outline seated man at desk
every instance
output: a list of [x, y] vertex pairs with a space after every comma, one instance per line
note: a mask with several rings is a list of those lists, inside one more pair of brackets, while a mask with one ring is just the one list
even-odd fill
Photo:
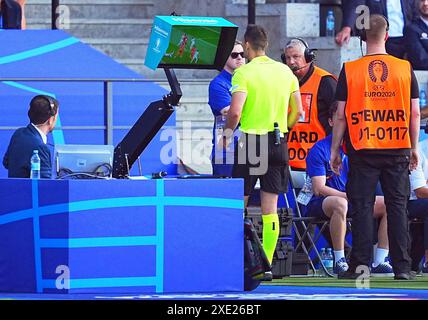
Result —
[[8, 147], [3, 159], [3, 165], [8, 171], [8, 178], [29, 178], [31, 168], [30, 161], [34, 150], [37, 150], [40, 158], [40, 178], [51, 178], [52, 171], [51, 154], [47, 145], [47, 136], [54, 128], [57, 120], [59, 103], [56, 99], [45, 95], [37, 95], [31, 100], [28, 114], [30, 122], [26, 127], [20, 128], [15, 131], [11, 139]]

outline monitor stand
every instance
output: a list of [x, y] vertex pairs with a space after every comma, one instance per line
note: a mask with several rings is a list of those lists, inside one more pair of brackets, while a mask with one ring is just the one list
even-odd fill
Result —
[[151, 103], [119, 144], [115, 147], [113, 165], [113, 178], [128, 178], [131, 167], [134, 163], [156, 135], [161, 128], [166, 122], [174, 111], [174, 106], [177, 106], [182, 95], [182, 92], [175, 73], [173, 69], [163, 67], [171, 89], [171, 92], [160, 100]]

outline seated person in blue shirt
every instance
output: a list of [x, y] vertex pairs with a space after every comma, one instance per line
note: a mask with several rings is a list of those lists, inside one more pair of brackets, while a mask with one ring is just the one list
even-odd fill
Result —
[[[222, 134], [222, 129], [225, 123], [227, 113], [230, 107], [231, 99], [232, 76], [235, 69], [244, 64], [245, 64], [244, 51], [242, 43], [236, 40], [234, 47], [222, 71], [210, 82], [209, 89], [209, 100], [208, 102], [215, 119], [213, 131], [213, 145], [211, 158], [214, 175], [231, 176], [232, 172], [234, 157], [234, 143], [230, 144], [226, 150], [217, 149], [218, 145], [217, 140]], [[239, 130], [235, 130], [235, 142], [239, 136]]]
[[38, 154], [40, 158], [40, 178], [51, 178], [52, 171], [51, 154], [47, 145], [47, 135], [54, 129], [58, 115], [58, 109], [59, 105], [57, 100], [51, 97], [43, 95], [38, 95], [31, 100], [28, 115], [31, 122], [26, 127], [20, 128], [15, 131], [11, 139], [8, 147], [3, 159], [3, 165], [8, 171], [8, 178], [30, 178], [30, 160], [34, 150], [38, 150]]
[[[311, 179], [313, 192], [314, 194], [307, 206], [306, 216], [313, 216], [330, 220], [330, 232], [335, 260], [334, 273], [344, 272], [349, 268], [344, 254], [344, 244], [346, 233], [346, 221], [348, 209], [348, 202], [345, 190], [347, 180], [348, 166], [348, 160], [346, 155], [341, 150], [343, 162], [343, 169], [340, 176], [335, 175], [330, 167], [330, 150], [332, 142], [332, 134], [316, 143], [310, 150], [306, 159], [307, 173]], [[376, 200], [374, 208], [374, 217], [381, 219], [378, 231], [378, 244], [372, 266], [371, 275], [393, 275], [392, 267], [387, 260], [389, 249], [388, 245], [387, 226], [386, 208], [382, 196], [376, 196]], [[337, 101], [331, 105], [329, 112], [329, 122], [332, 127], [334, 124], [334, 119], [337, 108]]]
[[418, 9], [420, 16], [411, 24], [406, 27], [404, 33], [406, 42], [407, 58], [412, 64], [413, 69], [420, 70], [428, 70], [428, 0], [416, 0], [415, 4]]

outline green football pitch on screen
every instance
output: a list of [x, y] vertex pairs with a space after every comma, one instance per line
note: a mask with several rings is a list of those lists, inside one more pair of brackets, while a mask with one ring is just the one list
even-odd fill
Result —
[[174, 26], [171, 35], [169, 46], [161, 62], [163, 64], [204, 65], [210, 65], [214, 64], [221, 31], [221, 27], [203, 27], [181, 26]]

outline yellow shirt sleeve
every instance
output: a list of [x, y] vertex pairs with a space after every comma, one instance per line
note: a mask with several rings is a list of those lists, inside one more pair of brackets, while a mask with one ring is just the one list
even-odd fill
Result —
[[236, 92], [241, 92], [248, 93], [247, 84], [246, 78], [240, 70], [236, 70], [232, 78], [232, 85], [231, 90], [230, 90], [232, 94]]
[[293, 75], [293, 80], [291, 82], [291, 93], [295, 92], [299, 90], [299, 82], [296, 76], [293, 73], [292, 77]]

